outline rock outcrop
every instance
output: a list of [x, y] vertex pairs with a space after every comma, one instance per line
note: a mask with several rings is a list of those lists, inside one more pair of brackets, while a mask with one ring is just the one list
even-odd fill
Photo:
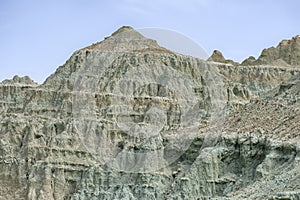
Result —
[[28, 76], [20, 77], [17, 75], [12, 78], [14, 79], [8, 79], [4, 80], [0, 83], [4, 84], [8, 85], [6, 84], [21, 85], [37, 85], [37, 83], [36, 83]]
[[216, 50], [214, 50], [212, 55], [206, 60], [209, 61], [217, 62], [221, 63], [230, 64], [235, 66], [239, 65], [239, 63], [235, 62], [234, 61], [229, 59], [225, 59], [223, 55], [220, 51]]
[[[274, 66], [267, 61], [267, 65], [243, 66], [228, 62], [217, 52], [210, 58], [211, 62], [175, 53], [159, 46], [155, 41], [144, 37], [131, 27], [122, 27], [104, 40], [77, 51], [40, 86], [27, 77], [21, 78], [17, 76], [0, 84], [0, 199], [152, 199], [265, 199], [300, 198], [300, 158], [300, 128], [300, 69], [296, 67], [300, 62], [295, 48], [289, 51], [292, 56], [280, 54], [280, 58], [289, 64], [285, 66]], [[268, 59], [277, 60], [277, 55], [271, 54]], [[247, 62], [251, 63], [255, 62], [252, 57]], [[282, 44], [280, 48], [287, 47]]]
[[278, 47], [271, 47], [263, 50], [260, 56], [256, 59], [252, 56], [251, 56], [242, 62], [242, 65], [266, 65], [285, 66], [289, 65], [296, 66], [300, 67], [300, 35], [298, 35], [289, 40], [283, 40], [276, 46]]

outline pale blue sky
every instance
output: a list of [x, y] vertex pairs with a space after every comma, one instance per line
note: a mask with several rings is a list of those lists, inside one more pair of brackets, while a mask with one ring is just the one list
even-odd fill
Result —
[[300, 0], [294, 0], [160, 0], [47, 0], [0, 0], [0, 81], [6, 78], [12, 78], [14, 74], [22, 75], [28, 75], [36, 81], [41, 82], [67, 60], [75, 50], [102, 40], [123, 25], [129, 25], [135, 28], [154, 27], [175, 30], [199, 43], [210, 55], [214, 49], [222, 50], [224, 57], [240, 61], [251, 55], [257, 57], [263, 48], [277, 45], [281, 39], [287, 39], [300, 33]]

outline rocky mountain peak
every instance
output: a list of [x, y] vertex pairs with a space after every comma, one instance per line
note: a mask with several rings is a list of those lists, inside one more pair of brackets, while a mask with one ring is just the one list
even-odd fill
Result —
[[222, 53], [218, 50], [214, 50], [212, 55], [208, 58], [209, 61], [222, 62], [226, 61], [225, 60], [225, 59]]
[[147, 38], [131, 27], [129, 26], [123, 26], [117, 30], [108, 37], [106, 37], [103, 41], [96, 43], [74, 52], [70, 58], [64, 65], [59, 67], [54, 74], [47, 78], [47, 79], [43, 85], [59, 88], [72, 88], [72, 84], [77, 76], [79, 71], [88, 63], [89, 67], [93, 64], [95, 68], [99, 68], [99, 65], [104, 65], [103, 63], [99, 64], [99, 58], [105, 57], [105, 62], [111, 62], [116, 59], [121, 55], [143, 54], [153, 54], [157, 55], [166, 54], [176, 54], [171, 51], [158, 45], [158, 44], [155, 40]]
[[135, 38], [144, 38], [144, 36], [142, 35], [131, 27], [132, 26], [123, 26], [121, 27], [110, 35], [113, 37], [120, 37], [125, 38], [123, 37], [128, 38], [130, 37]]
[[83, 49], [86, 50], [94, 50], [102, 52], [143, 52], [147, 51], [163, 53], [161, 52], [170, 52], [170, 51], [162, 47], [160, 47], [156, 41], [145, 37], [137, 31], [131, 27], [129, 26], [123, 26], [102, 41], [87, 47]]
[[214, 50], [213, 53], [207, 60], [210, 61], [229, 64], [236, 65], [240, 64], [239, 63], [232, 61], [234, 60], [225, 59], [222, 53], [218, 50]]
[[264, 49], [261, 54], [257, 59], [253, 59], [253, 57], [248, 58], [242, 62], [242, 65], [267, 65], [286, 66], [290, 66], [288, 65], [296, 66], [300, 66], [300, 35], [296, 35], [290, 39], [285, 39], [280, 42], [276, 47], [272, 47]]

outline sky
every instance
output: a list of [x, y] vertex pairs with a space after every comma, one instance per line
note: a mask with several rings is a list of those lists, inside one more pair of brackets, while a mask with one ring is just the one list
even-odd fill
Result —
[[288, 39], [300, 33], [300, 0], [189, 0], [84, 0], [0, 0], [0, 81], [7, 78], [11, 78], [16, 74], [20, 76], [28, 75], [37, 82], [41, 83], [71, 56], [74, 51], [102, 40], [123, 25], [129, 25], [136, 29], [149, 28], [157, 28], [175, 31], [191, 39], [202, 47], [209, 55], [216, 49], [220, 50], [225, 57], [240, 62], [251, 55], [257, 57], [264, 48], [275, 46], [283, 39]]

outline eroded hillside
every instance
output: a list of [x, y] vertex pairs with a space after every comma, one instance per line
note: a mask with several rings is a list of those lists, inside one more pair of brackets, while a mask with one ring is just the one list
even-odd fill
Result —
[[[300, 82], [299, 53], [297, 46], [299, 42], [298, 36], [289, 41], [284, 41], [274, 50], [265, 50], [258, 60], [244, 62], [243, 65], [226, 60], [220, 55], [214, 56], [208, 61], [175, 53], [160, 46], [153, 40], [146, 38], [130, 27], [122, 27], [103, 41], [77, 51], [42, 84], [38, 85], [28, 77], [21, 78], [17, 76], [0, 84], [0, 177], [0, 199], [182, 199], [202, 199], [207, 197], [219, 199], [261, 199], [300, 198], [300, 162], [299, 158]], [[281, 65], [278, 59], [284, 60], [285, 64]]]

